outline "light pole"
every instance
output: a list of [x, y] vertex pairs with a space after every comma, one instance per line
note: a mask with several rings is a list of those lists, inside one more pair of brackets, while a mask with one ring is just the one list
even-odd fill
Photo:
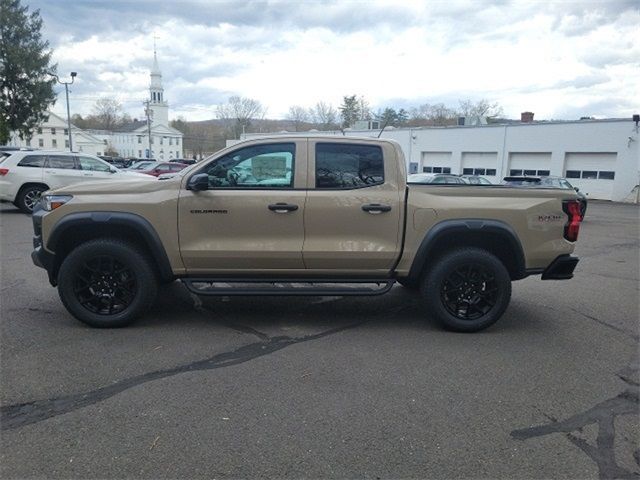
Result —
[[72, 137], [71, 128], [70, 114], [69, 99], [69, 95], [68, 86], [74, 83], [75, 77], [77, 76], [77, 72], [71, 72], [70, 74], [71, 78], [70, 82], [61, 81], [58, 75], [53, 73], [48, 74], [55, 77], [58, 83], [64, 84], [65, 88], [66, 99], [67, 117], [68, 129], [69, 151], [73, 151]]

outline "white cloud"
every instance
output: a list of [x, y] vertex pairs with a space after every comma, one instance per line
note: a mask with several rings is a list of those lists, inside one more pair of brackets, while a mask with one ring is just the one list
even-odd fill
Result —
[[[212, 118], [215, 105], [234, 93], [255, 98], [267, 106], [269, 117], [282, 117], [293, 103], [309, 106], [322, 99], [338, 106], [344, 94], [363, 94], [374, 108], [444, 101], [454, 107], [461, 98], [487, 98], [501, 103], [509, 116], [518, 118], [520, 111], [533, 110], [538, 118], [573, 118], [577, 115], [626, 116], [639, 110], [640, 86], [640, 15], [637, 4], [626, 2], [557, 3], [519, 2], [363, 2], [210, 4], [205, 2], [165, 4], [148, 16], [150, 2], [105, 2], [75, 1], [77, 16], [69, 16], [59, 4], [44, 3], [40, 6], [61, 72], [79, 71], [78, 84], [73, 86], [72, 103], [74, 111], [88, 112], [96, 98], [103, 95], [117, 96], [134, 117], [141, 114], [140, 101], [146, 97], [154, 31], [159, 35], [158, 46], [166, 93], [174, 116], [181, 114], [190, 119]], [[90, 30], [85, 22], [94, 16]], [[55, 108], [62, 111], [62, 101]]]

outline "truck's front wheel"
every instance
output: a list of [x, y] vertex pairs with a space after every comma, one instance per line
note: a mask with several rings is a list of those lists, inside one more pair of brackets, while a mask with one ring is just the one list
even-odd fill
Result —
[[154, 301], [157, 289], [157, 279], [147, 257], [133, 245], [116, 239], [96, 239], [83, 244], [73, 250], [64, 260], [58, 273], [58, 289], [61, 300], [69, 312], [79, 320], [91, 326], [105, 328], [126, 326], [146, 311]]
[[487, 251], [476, 248], [465, 248], [447, 253], [430, 268], [423, 279], [421, 286], [421, 293], [428, 309], [435, 319], [447, 329], [463, 332], [475, 332], [487, 328], [500, 318], [509, 304], [511, 293], [511, 281], [508, 271], [499, 259]]

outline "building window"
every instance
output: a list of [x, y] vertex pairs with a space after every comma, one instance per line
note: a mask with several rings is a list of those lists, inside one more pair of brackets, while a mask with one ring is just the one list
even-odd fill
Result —
[[169, 145], [170, 145], [174, 144], [172, 142], [173, 138], [171, 137], [169, 137]]
[[179, 158], [179, 151], [176, 151], [176, 158]]
[[176, 138], [176, 145], [179, 145], [180, 141], [180, 139], [178, 138]]
[[37, 128], [37, 133], [40, 134], [42, 134], [42, 128], [40, 127]]
[[582, 179], [597, 179], [597, 171], [582, 171]]
[[163, 145], [164, 143], [164, 137], [160, 137], [160, 145]]
[[67, 139], [65, 139], [65, 148], [69, 148], [69, 140]]
[[497, 173], [496, 169], [486, 169], [486, 175], [489, 176], [496, 176]]
[[27, 147], [31, 147], [31, 139], [27, 139], [26, 141], [26, 145]]
[[473, 175], [474, 171], [474, 169], [472, 168], [463, 168], [463, 175]]
[[154, 142], [154, 138], [152, 136], [150, 139], [150, 142], [153, 146]]
[[565, 174], [566, 178], [580, 178], [581, 174], [581, 172], [580, 171], [572, 170], [567, 170]]
[[600, 171], [598, 177], [599, 179], [610, 180], [614, 180], [615, 176], [615, 172], [611, 171]]
[[548, 176], [550, 175], [550, 171], [548, 170], [538, 170], [537, 173], [538, 176]]
[[535, 176], [537, 172], [535, 171], [537, 170], [525, 169], [523, 172], [525, 176]]
[[474, 169], [474, 175], [485, 175], [486, 169], [482, 168], [478, 168]]
[[138, 144], [141, 144], [142, 142], [142, 137], [140, 136], [137, 137], [138, 141]]
[[512, 169], [511, 168], [509, 176], [521, 176], [522, 174], [522, 170], [518, 169]]
[[63, 131], [65, 136], [69, 135], [68, 134], [68, 129], [65, 128]]
[[138, 158], [142, 158], [142, 150], [138, 150]]
[[56, 135], [56, 128], [51, 128], [51, 133], [52, 135]]
[[57, 141], [56, 139], [52, 139], [52, 146], [53, 148], [57, 148]]

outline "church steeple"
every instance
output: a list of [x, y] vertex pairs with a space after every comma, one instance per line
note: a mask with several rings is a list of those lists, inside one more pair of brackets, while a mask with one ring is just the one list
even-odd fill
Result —
[[162, 86], [162, 75], [158, 64], [156, 46], [154, 37], [154, 55], [152, 68], [150, 74], [150, 106], [153, 112], [153, 118], [152, 123], [155, 125], [159, 124], [168, 125], [168, 104], [164, 97], [164, 90]]

